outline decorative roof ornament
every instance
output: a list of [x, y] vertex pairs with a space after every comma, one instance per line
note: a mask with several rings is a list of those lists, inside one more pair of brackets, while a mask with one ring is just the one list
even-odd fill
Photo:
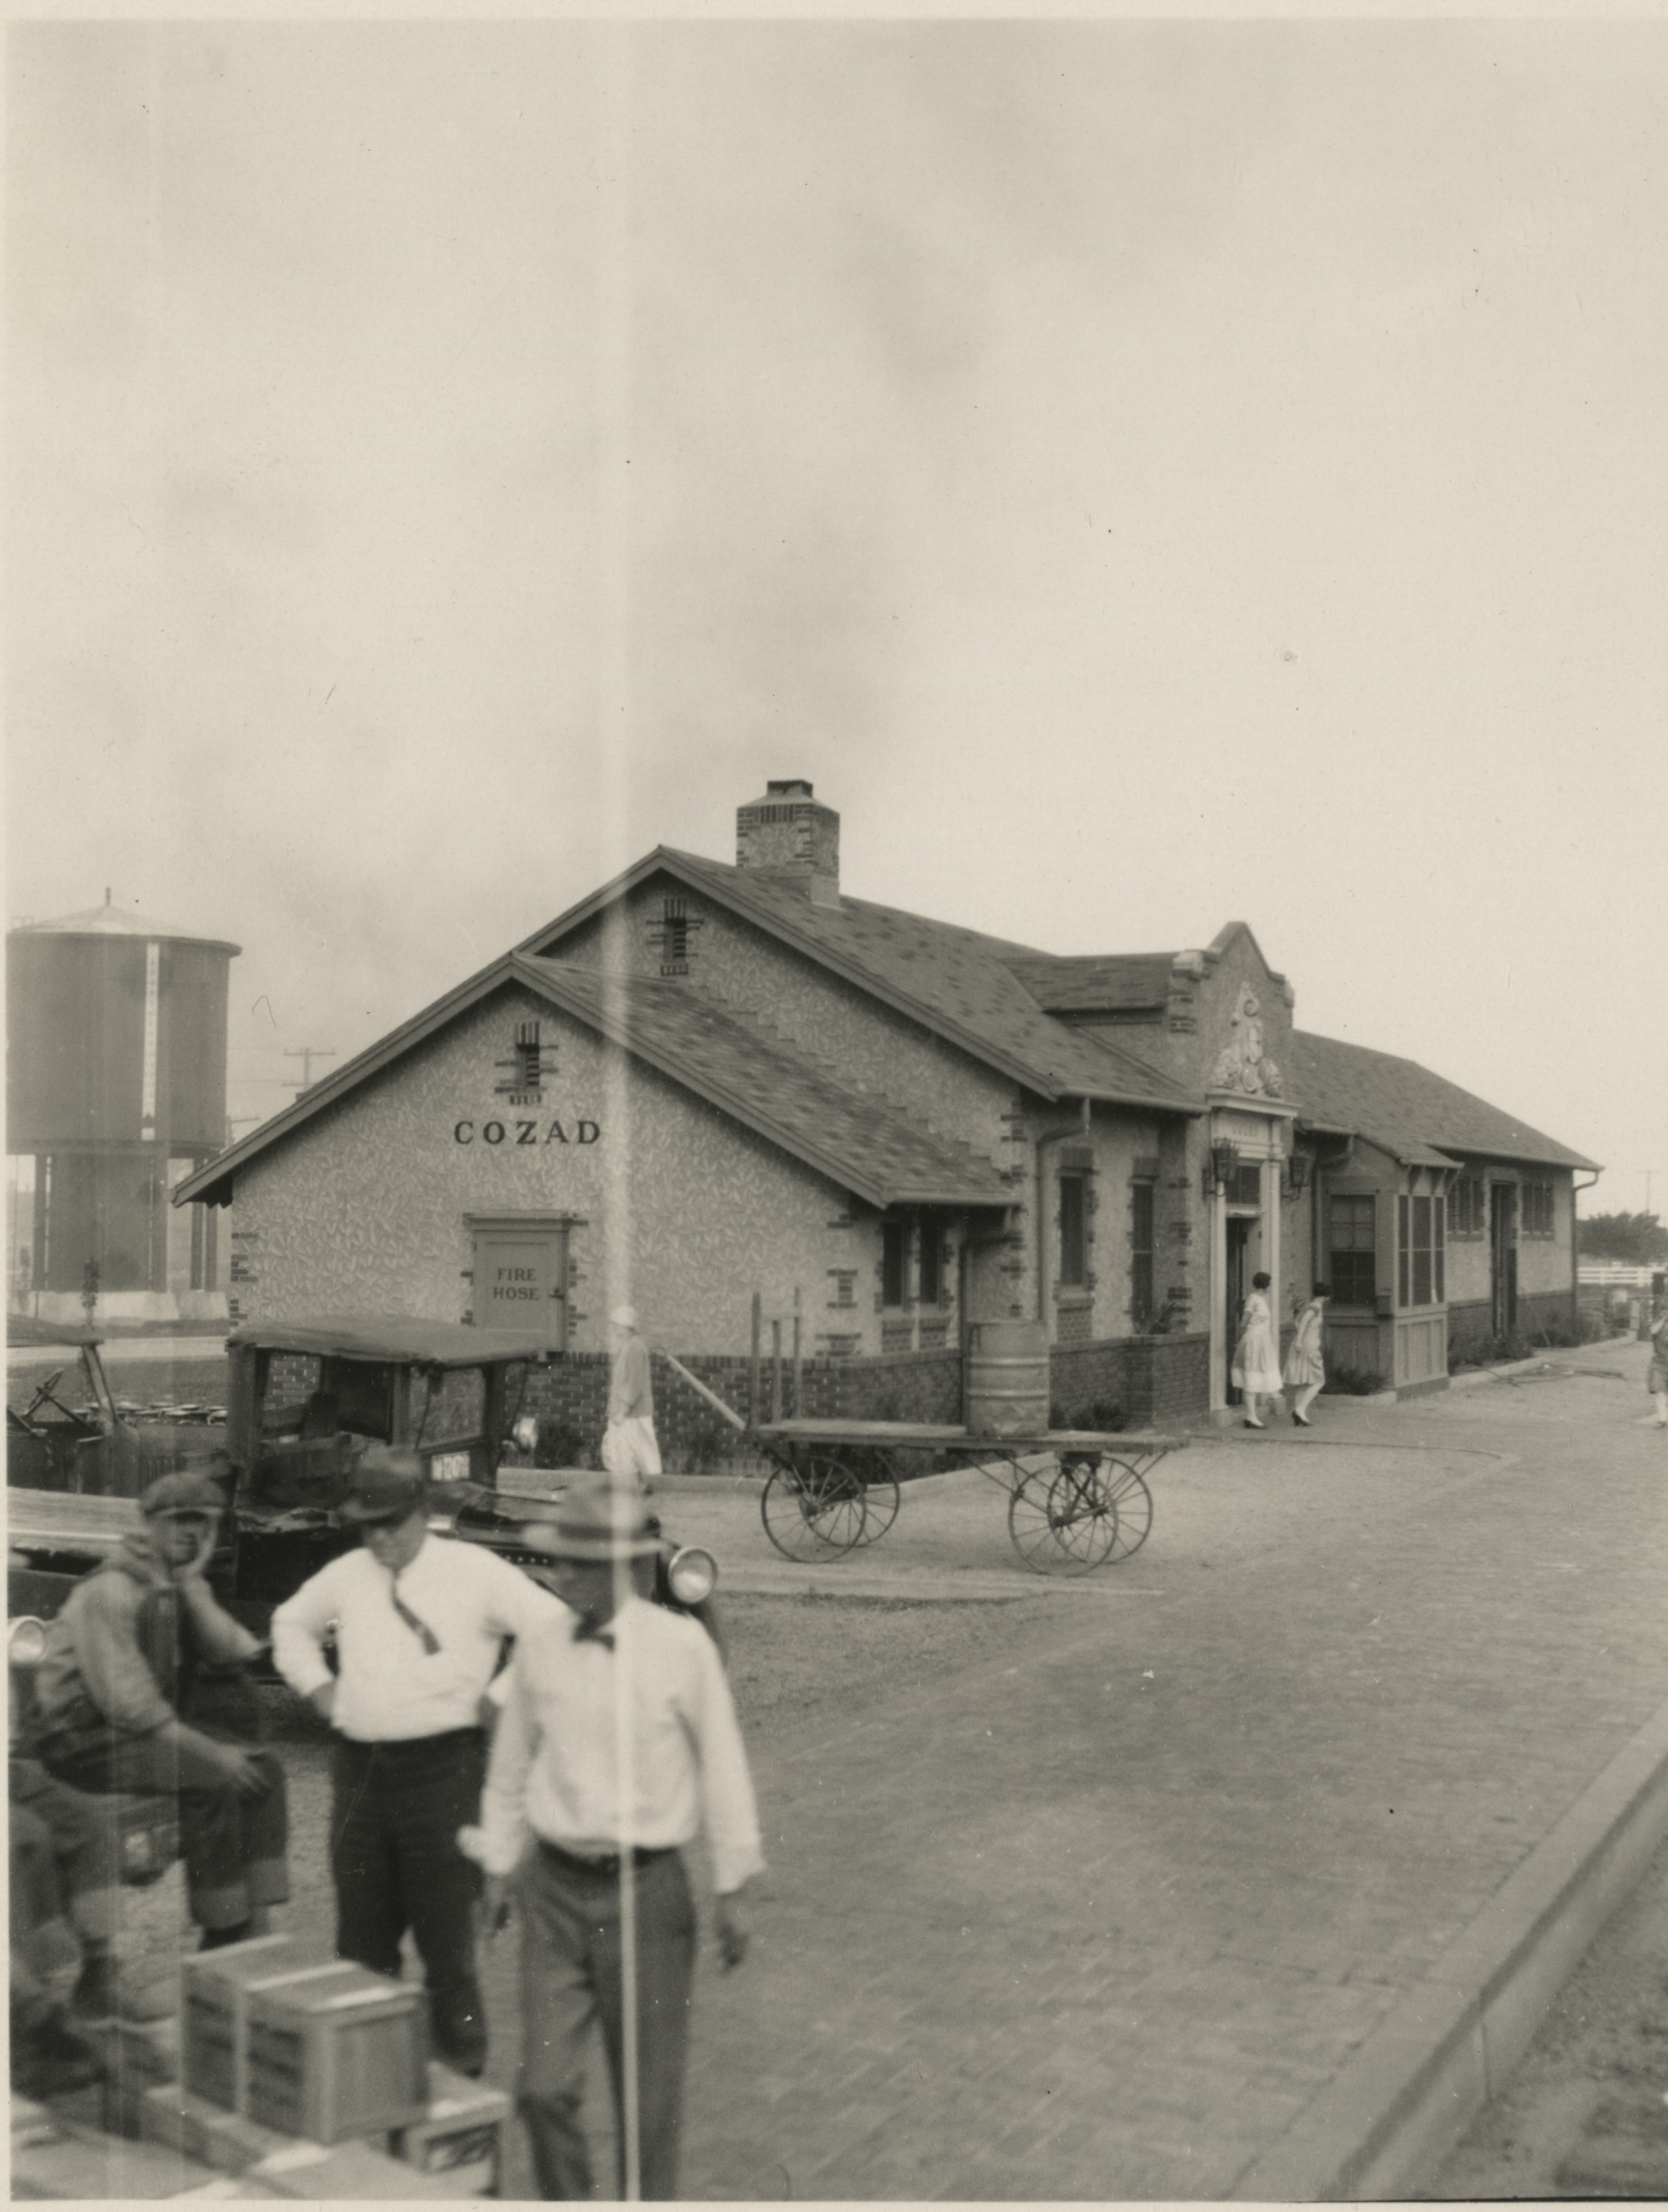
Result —
[[1271, 1097], [1281, 1096], [1280, 1070], [1263, 1051], [1263, 1031], [1259, 1000], [1248, 983], [1242, 983], [1232, 1023], [1232, 1037], [1217, 1059], [1211, 1078], [1211, 1089]]

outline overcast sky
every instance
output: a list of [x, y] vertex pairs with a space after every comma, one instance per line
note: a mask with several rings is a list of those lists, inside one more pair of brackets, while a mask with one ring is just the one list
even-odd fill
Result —
[[304, 1043], [356, 1051], [658, 842], [733, 858], [734, 810], [773, 775], [807, 775], [842, 815], [845, 889], [1062, 951], [1194, 946], [1240, 917], [1294, 985], [1301, 1025], [1414, 1057], [1607, 1164], [1598, 1206], [1668, 1209], [1668, 27], [1659, 23], [265, 24], [14, 26], [8, 37], [8, 327], [12, 482], [9, 913], [48, 917], [101, 899], [236, 942], [231, 1024], [234, 1112], [274, 1111]]

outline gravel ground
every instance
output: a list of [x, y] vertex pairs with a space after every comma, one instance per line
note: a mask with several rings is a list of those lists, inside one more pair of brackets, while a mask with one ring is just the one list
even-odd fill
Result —
[[[748, 1740], [758, 1747], [794, 1734], [822, 1717], [845, 1721], [864, 1703], [911, 1675], [942, 1675], [976, 1658], [989, 1658], [1002, 1636], [1023, 1638], [1025, 1609], [997, 1603], [929, 1604], [809, 1596], [788, 1598], [731, 1595], [722, 1608], [730, 1675]], [[329, 1732], [305, 1703], [277, 1684], [264, 1692], [271, 1738], [283, 1752], [290, 1791], [292, 1901], [280, 1919], [293, 1929], [327, 1921], [332, 1908], [326, 1850]], [[125, 1891], [125, 1944], [148, 1969], [159, 1972], [196, 1941], [186, 1923], [182, 1879], [177, 1867], [149, 1891]]]

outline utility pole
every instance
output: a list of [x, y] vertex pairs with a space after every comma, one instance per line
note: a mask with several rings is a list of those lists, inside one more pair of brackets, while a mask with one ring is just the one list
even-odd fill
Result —
[[304, 1072], [299, 1081], [284, 1079], [284, 1086], [301, 1093], [310, 1088], [313, 1081], [312, 1071], [314, 1060], [334, 1056], [338, 1048], [318, 1048], [310, 1045], [284, 1051], [283, 1057], [301, 1059]]

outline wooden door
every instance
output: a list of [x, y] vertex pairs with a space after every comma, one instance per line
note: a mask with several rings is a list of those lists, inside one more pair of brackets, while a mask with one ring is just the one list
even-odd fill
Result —
[[1239, 1336], [1244, 1304], [1249, 1288], [1248, 1255], [1251, 1235], [1258, 1224], [1251, 1217], [1229, 1215], [1226, 1222], [1225, 1316], [1224, 1348], [1228, 1377], [1225, 1382], [1227, 1403], [1234, 1407], [1243, 1402], [1242, 1392], [1231, 1381], [1231, 1371]]

